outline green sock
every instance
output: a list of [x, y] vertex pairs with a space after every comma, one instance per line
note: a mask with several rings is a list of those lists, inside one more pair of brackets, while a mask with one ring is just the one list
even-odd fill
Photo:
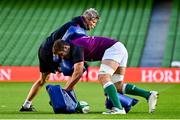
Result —
[[131, 84], [127, 84], [125, 89], [125, 93], [128, 94], [140, 96], [145, 98], [148, 99], [151, 93], [150, 92], [137, 87], [135, 85]]
[[81, 106], [79, 102], [77, 103], [76, 112], [79, 113], [83, 113], [82, 110], [83, 107]]
[[113, 104], [114, 107], [121, 109], [123, 109], [121, 104], [118, 98], [117, 91], [114, 85], [115, 84], [112, 84], [104, 88], [105, 93], [106, 93]]

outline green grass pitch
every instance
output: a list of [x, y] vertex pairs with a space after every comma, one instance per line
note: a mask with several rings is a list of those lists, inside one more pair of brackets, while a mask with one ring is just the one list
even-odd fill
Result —
[[[88, 102], [91, 108], [91, 109], [90, 113], [86, 114], [54, 114], [51, 107], [48, 105], [49, 97], [46, 91], [45, 92], [45, 87], [43, 87], [37, 97], [34, 99], [33, 104], [34, 106], [37, 110], [37, 112], [29, 113], [25, 112], [23, 113], [19, 112], [19, 109], [24, 101], [29, 90], [32, 84], [33, 83], [0, 83], [0, 119], [180, 119], [180, 85], [178, 84], [135, 84], [138, 86], [145, 89], [150, 90], [155, 90], [159, 91], [160, 95], [159, 96], [157, 108], [155, 112], [156, 113], [150, 114], [148, 112], [148, 108], [147, 101], [143, 98], [135, 96], [135, 98], [139, 99], [139, 103], [136, 106], [132, 107], [131, 111], [128, 114], [124, 115], [102, 115], [101, 112], [106, 111], [105, 107], [104, 106], [105, 97], [103, 95], [103, 90], [100, 84], [96, 83], [78, 83], [78, 84], [75, 89], [77, 96], [79, 100], [83, 100]], [[51, 83], [54, 84], [60, 84], [64, 87], [64, 83]]]

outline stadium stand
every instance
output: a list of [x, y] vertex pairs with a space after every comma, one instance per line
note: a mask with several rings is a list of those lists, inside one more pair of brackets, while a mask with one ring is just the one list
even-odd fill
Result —
[[141, 18], [141, 22], [140, 22], [141, 24], [139, 26], [139, 31], [135, 34], [137, 34], [137, 38], [135, 42], [134, 46], [131, 47], [135, 48], [130, 52], [128, 50], [129, 54], [133, 55], [132, 56], [130, 60], [129, 59], [130, 64], [127, 65], [135, 67], [139, 66], [141, 57], [142, 55], [143, 50], [145, 41], [146, 39], [147, 32], [150, 18], [151, 14], [152, 6], [153, 1], [151, 0], [147, 0], [149, 1], [146, 1], [144, 8], [143, 10], [142, 8], [143, 13]]
[[179, 0], [177, 4], [179, 5], [178, 8], [178, 16], [177, 21], [178, 19], [177, 23], [178, 21], [177, 26], [177, 33], [175, 38], [175, 42], [173, 56], [173, 61], [179, 61], [180, 64], [180, 13], [179, 15], [180, 7], [180, 3]]
[[140, 66], [143, 67], [161, 67], [164, 51], [165, 46], [168, 32], [168, 29], [169, 25], [168, 25], [170, 17], [171, 11], [171, 3], [170, 1], [166, 1], [156, 0], [153, 4], [153, 8], [151, 13], [151, 17], [149, 25], [146, 39], [145, 44], [145, 48], [144, 46], [143, 53], [141, 59]]
[[[64, 23], [71, 19], [73, 17], [79, 15], [86, 9], [92, 7], [96, 8], [101, 14], [100, 21], [95, 29], [95, 30], [89, 32], [90, 35], [104, 36], [114, 38], [119, 40], [124, 43], [128, 50], [129, 54], [129, 59], [128, 66], [139, 66], [139, 62], [141, 58], [142, 51], [144, 47], [144, 41], [146, 40], [146, 36], [150, 17], [151, 17], [151, 12], [153, 0], [143, 1], [145, 0], [105, 0], [93, 0], [89, 1], [85, 0], [75, 0], [77, 1], [69, 0], [61, 0], [57, 1], [51, 0], [52, 1], [46, 0], [39, 2], [39, 0], [26, 0], [28, 1], [18, 0], [17, 1], [11, 0], [7, 1], [5, 0], [1, 0], [0, 3], [1, 16], [0, 19], [0, 64], [4, 66], [8, 65], [13, 66], [34, 66], [38, 65], [38, 61], [37, 56], [38, 48], [41, 42], [52, 32]], [[94, 62], [89, 65], [98, 65], [100, 62]]]
[[179, 13], [180, 9], [180, 1], [178, 0], [173, 0], [172, 7], [171, 15], [169, 25], [169, 30], [166, 42], [166, 45], [164, 55], [162, 66], [165, 67], [170, 67], [172, 61], [180, 61], [180, 55], [179, 57], [180, 49], [180, 40], [179, 42], [180, 36], [180, 17]]

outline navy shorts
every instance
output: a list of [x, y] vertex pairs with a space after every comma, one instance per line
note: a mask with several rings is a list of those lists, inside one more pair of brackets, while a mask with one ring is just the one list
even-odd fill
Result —
[[46, 72], [55, 73], [58, 69], [59, 64], [53, 61], [53, 56], [52, 52], [50, 52], [46, 50], [41, 47], [39, 49], [38, 56], [39, 60], [39, 64], [40, 72], [44, 72], [42, 73]]

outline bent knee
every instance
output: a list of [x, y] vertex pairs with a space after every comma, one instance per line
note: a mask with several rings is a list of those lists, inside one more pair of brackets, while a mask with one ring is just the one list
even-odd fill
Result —
[[99, 72], [98, 70], [98, 75], [110, 74], [108, 75], [112, 76], [113, 75], [115, 71], [112, 67], [105, 64], [101, 64], [100, 67]]
[[38, 86], [42, 86], [47, 82], [45, 80], [40, 79], [36, 82], [40, 85]]
[[118, 82], [116, 83], [115, 84], [116, 88], [119, 93], [123, 93], [123, 86], [122, 82]]
[[48, 73], [47, 75], [42, 75], [42, 77], [38, 80], [38, 84], [41, 86], [42, 86], [48, 81], [49, 77]]
[[111, 81], [110, 77], [112, 77], [108, 74], [98, 74], [98, 78], [99, 82], [103, 85], [108, 82]]

